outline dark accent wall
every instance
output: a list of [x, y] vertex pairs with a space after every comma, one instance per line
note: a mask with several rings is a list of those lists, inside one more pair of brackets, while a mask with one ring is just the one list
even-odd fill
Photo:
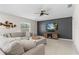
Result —
[[58, 27], [59, 37], [61, 38], [72, 39], [72, 17], [67, 17], [65, 18], [55, 19], [43, 21], [38, 21], [37, 24], [37, 34], [39, 35], [43, 35], [46, 31], [46, 24], [50, 22], [57, 22], [58, 23]]

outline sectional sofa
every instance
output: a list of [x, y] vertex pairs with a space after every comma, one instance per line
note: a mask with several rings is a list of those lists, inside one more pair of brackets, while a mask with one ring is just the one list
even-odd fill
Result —
[[[45, 38], [43, 38], [39, 40], [36, 42], [35, 42], [31, 40], [29, 40], [29, 37], [31, 37], [24, 34], [26, 33], [22, 32], [18, 32], [14, 33], [10, 33], [2, 34], [4, 35], [0, 37], [0, 55], [44, 55], [45, 53], [45, 46], [46, 42]], [[25, 37], [24, 38], [24, 36], [25, 36]]]

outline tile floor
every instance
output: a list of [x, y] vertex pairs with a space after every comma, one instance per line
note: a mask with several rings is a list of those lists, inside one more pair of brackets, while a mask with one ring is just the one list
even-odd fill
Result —
[[48, 55], [76, 55], [77, 54], [74, 48], [75, 48], [73, 44], [72, 40], [68, 40], [59, 38], [59, 40], [49, 39], [47, 40], [47, 44], [45, 48], [45, 54]]

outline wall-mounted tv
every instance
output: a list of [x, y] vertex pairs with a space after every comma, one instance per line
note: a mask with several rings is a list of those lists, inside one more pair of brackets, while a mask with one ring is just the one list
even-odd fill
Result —
[[57, 23], [47, 23], [46, 26], [46, 31], [49, 32], [53, 32], [57, 30]]

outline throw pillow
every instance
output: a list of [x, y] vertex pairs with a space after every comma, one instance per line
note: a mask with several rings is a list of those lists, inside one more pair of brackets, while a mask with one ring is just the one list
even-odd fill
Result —
[[22, 46], [23, 46], [25, 51], [26, 51], [36, 46], [36, 43], [31, 40], [22, 40], [20, 41], [19, 41]]
[[16, 40], [17, 42], [21, 44], [24, 49], [24, 51], [26, 51], [36, 46], [36, 42], [35, 42], [31, 40], [28, 40], [25, 39], [21, 40]]
[[22, 46], [17, 42], [12, 42], [8, 44], [3, 48], [3, 50], [4, 52], [9, 55], [20, 55], [24, 53], [24, 50]]

